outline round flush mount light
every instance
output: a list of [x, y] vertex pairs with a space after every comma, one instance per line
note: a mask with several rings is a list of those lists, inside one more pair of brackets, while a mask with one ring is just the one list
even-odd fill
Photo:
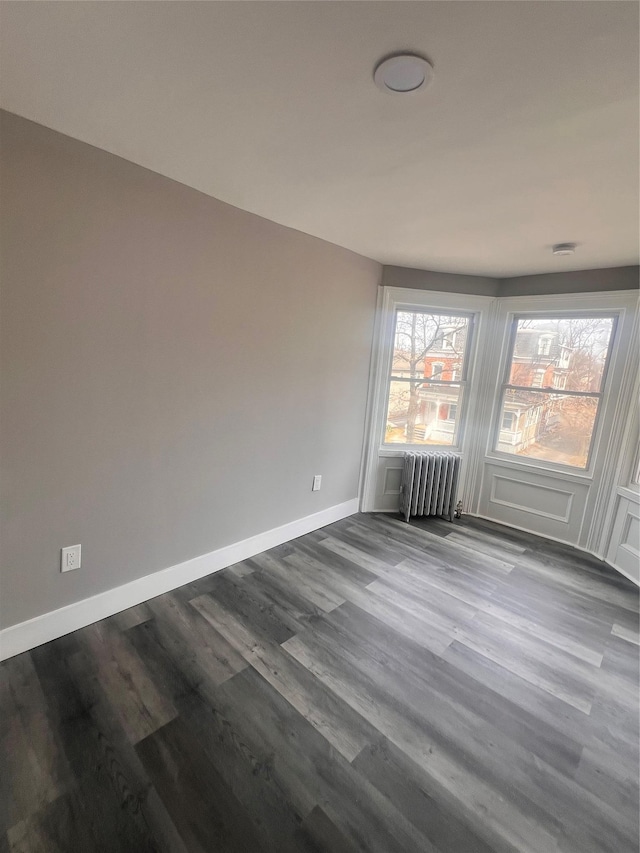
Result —
[[575, 243], [561, 243], [555, 244], [552, 248], [552, 252], [554, 255], [561, 256], [573, 255], [575, 253], [576, 245]]
[[404, 94], [417, 91], [426, 87], [433, 78], [434, 68], [425, 58], [414, 54], [402, 53], [385, 58], [378, 63], [374, 70], [374, 82], [382, 91], [392, 94]]

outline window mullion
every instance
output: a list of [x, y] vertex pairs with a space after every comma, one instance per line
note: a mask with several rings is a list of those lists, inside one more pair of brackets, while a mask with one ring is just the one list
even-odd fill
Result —
[[536, 386], [523, 386], [508, 384], [504, 384], [502, 390], [512, 390], [528, 392], [559, 395], [560, 396], [567, 396], [586, 397], [598, 399], [602, 398], [602, 392], [591, 392], [575, 391], [567, 389], [560, 389], [549, 386], [542, 387]]

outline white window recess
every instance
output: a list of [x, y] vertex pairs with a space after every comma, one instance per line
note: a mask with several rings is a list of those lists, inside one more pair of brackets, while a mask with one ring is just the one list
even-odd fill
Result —
[[[465, 509], [471, 513], [573, 545], [601, 557], [605, 555], [609, 533], [607, 518], [612, 494], [616, 487], [616, 471], [637, 368], [637, 358], [633, 352], [637, 322], [637, 301], [634, 292], [616, 292], [505, 298], [498, 301], [494, 332], [499, 345], [491, 348], [484, 359], [483, 382], [480, 392], [483, 402], [478, 421], [477, 485], [471, 503]], [[610, 352], [603, 352], [602, 381], [582, 390], [572, 390], [568, 380], [558, 389], [536, 388], [537, 383], [531, 383], [532, 390], [523, 396], [528, 404], [517, 425], [530, 433], [518, 437], [518, 444], [509, 448], [504, 446], [503, 392], [507, 367], [513, 345], [513, 325], [516, 318], [524, 316], [544, 318], [555, 316], [594, 318], [607, 316], [614, 319]], [[586, 400], [592, 409], [585, 435], [585, 456], [571, 464], [567, 458], [538, 458], [527, 453], [526, 443], [543, 420], [552, 440], [561, 414], [562, 400], [571, 396], [574, 401]], [[571, 357], [561, 348], [558, 360], [571, 372]], [[543, 403], [545, 396], [553, 401], [551, 407]]]
[[[444, 347], [438, 359], [453, 378], [465, 384], [460, 401], [449, 399], [446, 405], [455, 407], [456, 432], [447, 448], [463, 457], [459, 492], [465, 511], [576, 546], [603, 558], [612, 551], [611, 532], [623, 489], [625, 501], [639, 489], [631, 483], [634, 448], [623, 448], [637, 369], [636, 343], [638, 318], [636, 293], [627, 291], [526, 297], [492, 298], [384, 287], [380, 292], [371, 374], [367, 437], [363, 467], [362, 510], [397, 512], [404, 445], [393, 446], [386, 442], [388, 386], [393, 353], [395, 313], [398, 309], [473, 315], [473, 329], [463, 374], [458, 377], [448, 365]], [[581, 396], [598, 398], [589, 455], [584, 468], [516, 453], [530, 431], [544, 416], [548, 429], [553, 431], [558, 409], [533, 399], [525, 405], [503, 408], [504, 371], [510, 357], [514, 318], [524, 315], [536, 317], [566, 316], [609, 316], [615, 319], [611, 349], [605, 359], [602, 386]], [[570, 394], [571, 351], [550, 333], [548, 350], [542, 335], [530, 347], [531, 357], [540, 361], [535, 369], [548, 371], [544, 387], [531, 383], [532, 396], [555, 392], [558, 399]], [[633, 519], [619, 525], [621, 535], [635, 535], [636, 523]], [[445, 416], [452, 410], [441, 407], [437, 414]], [[499, 442], [510, 443], [512, 447], [499, 449]]]
[[[470, 445], [468, 425], [474, 421], [477, 402], [475, 387], [477, 352], [488, 344], [487, 326], [493, 298], [385, 287], [380, 289], [370, 387], [372, 391], [369, 403], [368, 430], [363, 471], [362, 507], [364, 511], [397, 511], [404, 450], [444, 449], [460, 454], [463, 459], [459, 491], [461, 496], [465, 487], [465, 461]], [[399, 357], [396, 342], [396, 318], [399, 312], [431, 314], [442, 318], [442, 328], [435, 334], [433, 345], [413, 375], [421, 408], [416, 424], [408, 436], [401, 423], [407, 419], [399, 406], [398, 395], [412, 381], [409, 365]], [[389, 403], [392, 390], [396, 393], [396, 409]], [[447, 325], [447, 319], [456, 318], [457, 326]]]

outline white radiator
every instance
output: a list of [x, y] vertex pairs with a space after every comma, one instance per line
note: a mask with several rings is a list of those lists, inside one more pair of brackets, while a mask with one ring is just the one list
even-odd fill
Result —
[[448, 516], [449, 520], [453, 520], [456, 509], [456, 497], [461, 458], [453, 453], [432, 451], [434, 452], [405, 452], [400, 497], [400, 512], [408, 522], [410, 516], [420, 516], [429, 515]]

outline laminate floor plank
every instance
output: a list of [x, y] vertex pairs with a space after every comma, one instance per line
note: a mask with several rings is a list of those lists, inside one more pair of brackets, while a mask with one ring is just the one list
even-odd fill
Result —
[[320, 806], [315, 806], [313, 810], [305, 817], [302, 827], [313, 839], [319, 850], [323, 853], [357, 853], [360, 848], [346, 838], [338, 829]]
[[478, 605], [478, 612], [475, 617], [478, 624], [492, 624], [499, 633], [503, 625], [509, 629], [525, 633], [583, 661], [597, 667], [601, 665], [603, 660], [602, 641], [586, 645], [580, 636], [575, 640], [568, 631], [562, 633], [558, 632], [557, 627], [547, 626], [541, 621], [524, 616], [496, 603], [492, 600], [488, 600]]
[[496, 585], [487, 586], [485, 582], [479, 581], [475, 586], [468, 577], [453, 568], [452, 565], [441, 562], [438, 558], [425, 557], [420, 560], [411, 558], [401, 561], [398, 565], [399, 569], [411, 575], [414, 581], [418, 583], [424, 588], [432, 588], [477, 610], [496, 590]]
[[[537, 762], [535, 775], [530, 772], [530, 746], [522, 736], [517, 740], [506, 734], [504, 726], [497, 725], [497, 720], [482, 720], [470, 703], [463, 702], [455, 690], [447, 690], [433, 678], [431, 667], [424, 676], [415, 664], [405, 664], [401, 683], [397, 675], [398, 668], [387, 652], [389, 644], [382, 642], [374, 652], [370, 649], [372, 634], [362, 630], [360, 643], [354, 639], [354, 625], [360, 621], [355, 613], [346, 613], [344, 607], [325, 619], [326, 626], [317, 626], [308, 646], [317, 648], [318, 641], [335, 655], [339, 648], [354, 650], [347, 661], [343, 653], [342, 659], [352, 678], [356, 672], [375, 684], [386, 683], [388, 694], [398, 695], [403, 686], [402, 703], [420, 720], [424, 708], [428, 708], [428, 716], [421, 719], [421, 729], [432, 738], [438, 747], [483, 779], [485, 784], [501, 794], [509, 793], [513, 800], [518, 790], [521, 809], [535, 815], [539, 825], [546, 825], [550, 832], [557, 832], [562, 824], [563, 806], [569, 799], [574, 801], [573, 811], [577, 813], [582, 803], [585, 813], [578, 818], [581, 826], [595, 819], [603, 838], [622, 838], [621, 821], [616, 814], [613, 819], [607, 806], [592, 802], [567, 774], [564, 766], [560, 772], [543, 760]], [[626, 843], [632, 837], [633, 829], [627, 828]], [[493, 751], [486, 751], [486, 743], [492, 743]], [[295, 639], [306, 642], [307, 634]], [[553, 760], [551, 749], [546, 756]]]
[[137, 752], [161, 797], [167, 804], [176, 828], [187, 849], [201, 853], [219, 849], [236, 853], [261, 848], [259, 832], [249, 815], [226, 784], [205, 750], [204, 745], [194, 734], [186, 715], [156, 731], [137, 745]]
[[365, 586], [349, 577], [341, 575], [340, 571], [323, 561], [323, 556], [316, 557], [310, 552], [305, 550], [291, 555], [284, 559], [287, 565], [292, 567], [310, 582], [312, 581], [321, 585], [327, 590], [332, 590], [338, 594], [343, 602], [351, 595], [357, 595]]
[[0, 723], [4, 761], [0, 775], [0, 828], [4, 831], [61, 796], [70, 786], [72, 777], [57, 735], [48, 718], [46, 701], [34, 668], [31, 656], [28, 652], [4, 663], [0, 689], [2, 713]]
[[640, 738], [638, 589], [603, 563], [568, 547], [467, 515], [453, 523], [439, 518], [412, 519], [409, 525], [396, 515], [356, 515], [340, 520], [0, 664], [0, 853], [396, 853], [638, 853]]
[[260, 640], [215, 601], [212, 596], [204, 595], [193, 601], [193, 606], [223, 632], [258, 673], [344, 756], [350, 761], [364, 746], [375, 739], [377, 731], [337, 696], [319, 689], [317, 684], [305, 669], [280, 646]]
[[378, 572], [369, 569], [343, 555], [336, 554], [330, 562], [326, 563], [326, 557], [322, 542], [300, 541], [294, 554], [288, 556], [287, 561], [291, 561], [294, 556], [305, 555], [316, 562], [320, 562], [323, 567], [330, 570], [341, 578], [357, 586], [363, 587], [376, 580], [378, 576]]
[[449, 629], [470, 619], [477, 613], [478, 605], [484, 602], [485, 598], [477, 598], [473, 605], [461, 599], [454, 588], [448, 590], [445, 585], [433, 583], [431, 578], [425, 577], [424, 570], [416, 572], [411, 564], [401, 563], [396, 568], [395, 572], [370, 584], [366, 589], [382, 596], [392, 592], [401, 599], [415, 602], [416, 606], [437, 624], [439, 620], [445, 620]]
[[229, 567], [229, 572], [234, 574], [240, 577], [244, 577], [252, 573], [255, 569], [246, 561], [244, 561], [233, 565]]
[[585, 730], [589, 718], [587, 714], [549, 692], [541, 690], [520, 676], [485, 656], [455, 641], [443, 652], [443, 659], [455, 666], [458, 670], [478, 680], [484, 685], [524, 710], [530, 711], [536, 718], [560, 732], [562, 736], [570, 741], [576, 740], [580, 744], [580, 736]]
[[120, 631], [124, 631], [139, 624], [150, 619], [153, 615], [147, 603], [142, 603], [121, 612], [110, 618], [110, 621], [114, 623]]
[[200, 591], [193, 589], [183, 599], [171, 593], [153, 600], [151, 606], [156, 617], [154, 623], [157, 632], [165, 638], [165, 647], [172, 649], [172, 658], [197, 680], [203, 678], [214, 684], [221, 683], [246, 667], [246, 663], [233, 645], [226, 641], [224, 637], [194, 610], [190, 603], [190, 593]]
[[349, 648], [355, 648], [360, 660], [370, 656], [381, 668], [378, 680], [386, 676], [389, 692], [400, 689], [405, 685], [419, 685], [424, 692], [424, 702], [429, 704], [430, 716], [436, 719], [435, 704], [440, 703], [446, 725], [455, 725], [459, 715], [463, 726], [465, 717], [471, 716], [473, 727], [479, 731], [484, 724], [498, 730], [490, 733], [490, 740], [494, 741], [504, 735], [544, 761], [569, 775], [578, 767], [583, 747], [581, 743], [558, 732], [555, 728], [484, 685], [481, 681], [464, 673], [437, 654], [428, 655], [418, 642], [399, 636], [385, 624], [352, 606], [346, 605], [326, 620], [328, 625], [349, 636]]
[[639, 643], [639, 639], [638, 632], [617, 623], [614, 623], [611, 632], [614, 635], [620, 637], [626, 641], [638, 645]]
[[257, 585], [251, 583], [251, 579], [246, 580], [230, 576], [226, 572], [218, 574], [216, 586], [211, 593], [237, 620], [266, 640], [277, 644], [285, 641], [296, 633], [295, 628], [291, 626], [289, 619], [283, 620], [278, 612], [279, 608], [269, 601], [265, 601], [265, 597]]
[[284, 562], [284, 558], [281, 560], [273, 558], [268, 554], [263, 554], [253, 558], [253, 562], [267, 573], [273, 582], [285, 587], [294, 589], [298, 595], [323, 611], [327, 612], [344, 603], [344, 598], [339, 595], [320, 579], [318, 579], [299, 569], [295, 564]]
[[251, 575], [245, 578], [229, 577], [229, 582], [237, 589], [239, 594], [243, 594], [248, 588], [253, 596], [258, 600], [262, 608], [272, 613], [279, 622], [289, 630], [291, 636], [298, 632], [306, 629], [311, 624], [322, 616], [325, 611], [298, 595], [294, 586], [272, 581], [271, 573], [258, 570]]
[[569, 638], [590, 648], [592, 652], [600, 653], [610, 633], [610, 623], [608, 619], [596, 618], [590, 615], [589, 611], [581, 612], [577, 607], [572, 609], [570, 601], [545, 595], [538, 589], [532, 590], [529, 586], [521, 587], [515, 577], [511, 587], [499, 589], [485, 604], [493, 605], [502, 608], [518, 617], [536, 622], [542, 629], [546, 628], [563, 638]]
[[[431, 853], [422, 834], [347, 761], [262, 678], [258, 673], [249, 670], [218, 689], [217, 708], [224, 717], [232, 722], [236, 736], [254, 752], [259, 749], [267, 755], [259, 769], [293, 806], [298, 814], [306, 816], [319, 804], [340, 832], [362, 849], [391, 853]], [[265, 701], [256, 704], [255, 698], [264, 696]]]
[[583, 750], [580, 762], [574, 776], [577, 783], [607, 804], [615, 811], [634, 816], [635, 823], [633, 828], [637, 837], [639, 830], [637, 808], [640, 799], [639, 783], [636, 771], [636, 762], [623, 760], [617, 752], [594, 737]]
[[382, 586], [376, 583], [365, 590], [357, 590], [349, 593], [349, 602], [358, 606], [360, 610], [373, 616], [394, 629], [397, 634], [412, 639], [422, 647], [441, 654], [452, 641], [454, 626], [459, 624], [441, 614], [437, 614], [421, 605], [419, 601], [409, 595], [399, 593], [394, 587]]
[[[203, 835], [204, 850], [235, 851], [240, 828], [233, 826], [238, 821], [249, 824], [245, 837], [259, 831], [261, 838], [256, 846], [248, 846], [246, 850], [277, 850], [286, 853], [316, 853], [317, 844], [301, 829], [302, 816], [291, 801], [273, 781], [273, 750], [256, 736], [253, 721], [261, 709], [253, 702], [237, 716], [225, 697], [224, 686], [216, 688], [216, 700], [195, 701], [181, 717], [136, 746], [141, 759], [161, 788], [170, 785], [179, 787], [174, 794], [164, 794], [176, 816], [176, 823], [188, 823], [182, 833]], [[216, 803], [209, 805], [200, 793], [194, 794], [202, 805], [194, 811], [187, 805], [187, 815], [180, 814], [183, 798], [191, 787], [209, 789], [208, 798], [214, 799], [214, 789], [220, 789], [232, 811], [221, 821], [220, 812]], [[213, 846], [213, 836], [207, 837], [206, 826], [210, 818], [209, 812], [213, 812], [214, 825], [210, 831], [215, 834], [217, 845]], [[179, 758], [183, 750], [187, 756], [193, 755], [195, 767]], [[181, 791], [179, 783], [184, 773], [186, 791]], [[227, 823], [229, 842], [221, 836]], [[187, 849], [195, 849], [191, 841]]]
[[[433, 533], [423, 527], [406, 529], [405, 523], [394, 516], [388, 516], [377, 522], [377, 527], [385, 531], [371, 534], [406, 552], [408, 557], [418, 559], [426, 555], [458, 570], [467, 569], [474, 577], [485, 576], [487, 580], [499, 579], [510, 573], [515, 563], [514, 555], [502, 555], [489, 554], [475, 548], [472, 543], [463, 543], [449, 536], [443, 537]], [[370, 527], [371, 521], [365, 526]]]
[[113, 629], [107, 619], [82, 630], [80, 635], [87, 647], [86, 659], [89, 663], [89, 669], [95, 672], [108, 699], [114, 700], [111, 704], [116, 711], [129, 739], [134, 743], [175, 717], [178, 712], [149, 677], [141, 660], [121, 632]]
[[330, 535], [327, 535], [317, 542], [318, 548], [330, 551], [337, 555], [344, 557], [379, 576], [387, 574], [393, 567], [381, 560], [364, 553], [357, 548]]
[[[144, 660], [148, 672], [157, 684], [161, 685], [164, 694], [178, 711], [179, 715], [186, 709], [190, 707], [197, 694], [206, 696], [211, 688], [224, 679], [213, 678], [198, 664], [196, 650], [185, 649], [183, 645], [175, 642], [175, 637], [159, 619], [154, 618], [134, 627], [128, 631], [128, 639], [137, 652]], [[243, 659], [241, 667], [237, 671], [248, 665]], [[227, 644], [223, 642], [222, 649]]]
[[539, 585], [543, 584], [547, 591], [553, 591], [560, 597], [569, 597], [577, 602], [584, 599], [587, 607], [592, 607], [594, 602], [598, 602], [603, 614], [608, 611], [614, 614], [627, 611], [629, 616], [636, 621], [637, 615], [633, 598], [629, 596], [627, 588], [620, 584], [601, 577], [580, 572], [580, 566], [568, 566], [554, 563], [544, 564], [536, 558], [531, 557], [525, 552], [516, 563], [516, 567], [522, 575], [534, 580]]
[[339, 649], [329, 649], [315, 638], [309, 638], [311, 645], [298, 636], [287, 642], [286, 647], [298, 660], [310, 669], [327, 688], [337, 693], [393, 743], [420, 766], [450, 796], [454, 795], [471, 810], [473, 821], [484, 838], [498, 849], [511, 849], [529, 852], [556, 849], [555, 837], [532, 815], [526, 811], [533, 804], [527, 803], [523, 813], [522, 803], [505, 797], [486, 782], [485, 774], [478, 775], [461, 761], [458, 751], [452, 755], [446, 747], [455, 747], [454, 743], [443, 744], [425, 725], [424, 715], [417, 713], [395, 694], [388, 693], [363, 671], [361, 665], [353, 666], [341, 656]]
[[343, 521], [328, 526], [325, 530], [330, 536], [349, 545], [378, 560], [385, 563], [390, 567], [396, 565], [402, 558], [393, 546], [383, 546], [377, 542], [371, 541], [367, 533], [360, 530], [352, 524], [347, 524]]
[[458, 532], [455, 526], [453, 530], [449, 530], [444, 534], [448, 541], [454, 541], [478, 552], [487, 554], [504, 560], [507, 553], [514, 555], [518, 555], [523, 553], [527, 550], [523, 545], [519, 545], [509, 542], [505, 539], [466, 527], [463, 532]]
[[123, 714], [110, 703], [97, 674], [100, 668], [91, 658], [90, 646], [78, 638], [76, 650], [60, 659], [52, 642], [31, 652], [36, 671], [47, 700], [49, 717], [58, 737], [67, 762], [73, 774], [73, 784], [67, 792], [43, 808], [33, 810], [22, 827], [11, 827], [8, 833], [9, 840], [30, 834], [34, 838], [69, 851], [104, 850], [106, 838], [111, 851], [181, 850], [178, 836], [170, 831], [171, 825], [162, 802], [156, 796], [123, 725]]
[[473, 820], [453, 797], [449, 796], [403, 752], [386, 738], [381, 738], [378, 742], [362, 752], [354, 763], [354, 767], [367, 778], [415, 824], [441, 853], [458, 853], [464, 849], [475, 853], [495, 853], [499, 850], [511, 853], [516, 850], [513, 846], [497, 838], [492, 838], [491, 843], [479, 836], [473, 829]]
[[599, 667], [580, 659], [560, 648], [525, 631], [502, 624], [496, 625], [485, 614], [475, 616], [474, 622], [454, 632], [457, 641], [488, 657], [538, 687], [545, 690], [588, 713], [596, 691], [603, 688], [606, 682], [602, 672]]

